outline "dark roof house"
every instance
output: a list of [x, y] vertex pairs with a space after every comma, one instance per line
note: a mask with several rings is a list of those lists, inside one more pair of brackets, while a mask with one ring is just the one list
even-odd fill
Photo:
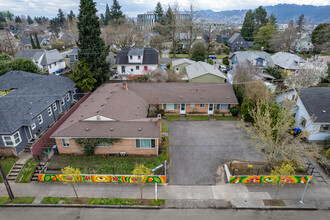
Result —
[[241, 51], [239, 50], [249, 49], [250, 47], [248, 43], [239, 33], [235, 33], [228, 41], [227, 43], [230, 48], [230, 51], [232, 52]]

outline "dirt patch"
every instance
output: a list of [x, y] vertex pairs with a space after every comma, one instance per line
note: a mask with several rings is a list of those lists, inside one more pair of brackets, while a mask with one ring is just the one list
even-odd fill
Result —
[[267, 206], [285, 206], [285, 204], [283, 200], [273, 199], [266, 199], [268, 200], [263, 200], [264, 205]]

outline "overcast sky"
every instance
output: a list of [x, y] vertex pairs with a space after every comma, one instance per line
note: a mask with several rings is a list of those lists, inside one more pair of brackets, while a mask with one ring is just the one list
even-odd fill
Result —
[[[59, 8], [66, 12], [73, 10], [77, 15], [79, 8], [79, 4], [80, 0], [0, 0], [0, 11], [5, 10], [9, 10], [16, 15], [44, 16], [51, 17], [55, 17]], [[267, 5], [273, 5], [282, 3], [295, 4], [330, 5], [330, 0], [239, 0], [233, 1], [209, 0], [176, 0], [181, 10], [183, 11], [188, 8], [189, 2], [193, 1], [198, 9], [211, 9], [215, 11], [239, 9], [253, 9], [260, 5], [266, 6]], [[156, 7], [157, 0], [118, 0], [125, 14], [131, 17], [135, 17], [137, 14], [152, 10]], [[93, 0], [96, 2], [99, 13], [104, 13], [106, 2], [110, 5], [112, 4], [112, 0]], [[170, 4], [176, 2], [173, 0], [159, 0], [165, 9]]]

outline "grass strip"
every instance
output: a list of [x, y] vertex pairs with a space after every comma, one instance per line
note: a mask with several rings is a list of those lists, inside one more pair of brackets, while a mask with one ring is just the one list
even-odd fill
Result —
[[32, 157], [31, 159], [28, 160], [23, 167], [16, 180], [16, 182], [21, 183], [28, 183], [32, 177], [36, 167], [38, 164], [38, 162], [34, 161]]
[[167, 115], [163, 117], [165, 118], [165, 119], [171, 122], [176, 121], [182, 120], [181, 119], [179, 115]]
[[215, 119], [218, 120], [237, 120], [237, 117], [231, 116], [215, 116]]
[[162, 121], [162, 132], [168, 132], [168, 124], [166, 122]]
[[205, 121], [209, 120], [209, 116], [186, 116], [187, 120], [194, 121]]
[[30, 204], [34, 201], [35, 197], [18, 197], [14, 199], [13, 203], [18, 204]]
[[9, 197], [0, 197], [0, 204], [8, 204], [10, 201]]

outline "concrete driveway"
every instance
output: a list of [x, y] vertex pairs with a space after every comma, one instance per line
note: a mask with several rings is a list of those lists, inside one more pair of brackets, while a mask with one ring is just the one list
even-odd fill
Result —
[[249, 161], [263, 161], [263, 154], [257, 153], [254, 147], [250, 146], [241, 138], [244, 134], [243, 130], [237, 129], [237, 121], [177, 121], [169, 124], [169, 137], [170, 169], [170, 179], [168, 183], [178, 185], [215, 185], [216, 181], [217, 171], [220, 165], [232, 160]]

